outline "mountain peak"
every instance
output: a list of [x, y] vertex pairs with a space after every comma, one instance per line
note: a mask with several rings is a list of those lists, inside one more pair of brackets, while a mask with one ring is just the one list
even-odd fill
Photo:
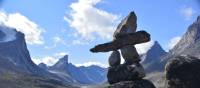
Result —
[[65, 56], [61, 58], [58, 62], [66, 63], [67, 65], [68, 61], [68, 55], [65, 55]]
[[158, 41], [155, 41], [151, 48], [148, 50], [156, 49], [160, 49], [158, 50], [164, 51], [162, 47], [161, 46]]
[[[191, 25], [189, 26], [188, 30], [183, 37], [186, 37], [188, 40], [189, 41], [191, 42], [189, 43], [194, 43], [198, 40], [200, 39], [200, 16], [198, 16], [196, 22], [195, 22]], [[190, 39], [191, 40], [189, 40], [189, 39]]]
[[48, 69], [47, 65], [44, 63], [40, 63], [38, 66], [41, 68], [46, 69]]
[[63, 66], [67, 66], [68, 64], [68, 55], [65, 55], [65, 56], [59, 59], [59, 60], [54, 66], [58, 67]]
[[141, 63], [145, 64], [150, 63], [154, 61], [159, 60], [159, 59], [162, 55], [166, 54], [166, 53], [159, 43], [156, 41], [155, 41], [153, 45], [147, 52], [145, 56], [146, 56], [145, 60]]
[[193, 44], [194, 44], [200, 41], [200, 16], [198, 16], [196, 21], [191, 25], [189, 26], [187, 31], [183, 36], [181, 40], [180, 40], [178, 44], [176, 44], [174, 48], [173, 47], [172, 52], [180, 53], [184, 51], [184, 49], [192, 45]]
[[52, 66], [51, 65], [50, 69], [55, 70], [63, 70], [68, 68], [68, 63], [69, 65], [68, 60], [68, 55], [63, 56], [65, 57], [60, 58], [58, 62]]
[[160, 46], [159, 42], [157, 41], [155, 41], [153, 46]]

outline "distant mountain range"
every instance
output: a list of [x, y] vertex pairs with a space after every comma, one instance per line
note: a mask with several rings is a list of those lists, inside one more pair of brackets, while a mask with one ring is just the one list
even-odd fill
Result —
[[107, 68], [103, 68], [99, 66], [93, 65], [87, 67], [83, 66], [78, 67], [74, 65], [73, 64], [68, 62], [68, 55], [66, 55], [62, 58], [55, 64], [54, 65], [47, 68], [45, 67], [48, 67], [41, 64], [39, 64], [40, 67], [46, 69], [52, 73], [56, 74], [61, 77], [63, 78], [67, 78], [73, 80], [73, 82], [79, 83], [82, 84], [98, 84], [103, 83], [107, 81], [107, 76], [106, 78], [107, 72]]
[[[0, 80], [0, 88], [24, 88], [35, 87], [56, 88], [72, 88], [77, 86], [75, 85], [88, 84], [96, 84], [101, 83], [106, 81], [106, 76], [105, 76], [107, 71], [106, 68], [102, 68], [98, 66], [81, 67], [77, 67], [72, 64], [68, 63], [68, 57], [67, 55], [59, 60], [56, 64], [50, 67], [48, 67], [44, 64], [42, 63], [37, 66], [31, 59], [29, 52], [26, 45], [25, 38], [24, 34], [15, 30], [15, 29], [7, 27], [1, 24], [0, 29]], [[25, 81], [28, 80], [30, 81]]]

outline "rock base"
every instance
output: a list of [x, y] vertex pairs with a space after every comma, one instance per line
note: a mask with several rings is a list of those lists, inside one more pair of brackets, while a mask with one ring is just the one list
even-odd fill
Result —
[[144, 75], [146, 74], [143, 74], [141, 75], [142, 72], [139, 72], [138, 68], [134, 65], [126, 65], [122, 64], [122, 65], [115, 66], [113, 67], [109, 67], [107, 76], [108, 80], [109, 83], [112, 84], [117, 83], [123, 81], [132, 81], [136, 80], [141, 79], [146, 76]]
[[142, 80], [129, 81], [125, 81], [113, 84], [106, 87], [104, 88], [156, 88], [153, 83], [147, 80], [141, 79]]
[[186, 55], [180, 55], [182, 56], [178, 56], [169, 61], [166, 66], [166, 76], [167, 82], [166, 82], [167, 87], [165, 88], [200, 88], [200, 59]]

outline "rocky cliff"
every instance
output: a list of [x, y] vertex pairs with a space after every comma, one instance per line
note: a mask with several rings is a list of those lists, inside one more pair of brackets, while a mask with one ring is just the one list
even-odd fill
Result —
[[[0, 47], [0, 56], [5, 59], [6, 59], [6, 61], [13, 65], [13, 67], [17, 70], [19, 70], [29, 74], [46, 74], [46, 72], [41, 69], [36, 65], [32, 62], [29, 52], [27, 48], [26, 43], [24, 38], [24, 34], [20, 32], [18, 32], [14, 29], [3, 26], [0, 26], [0, 31], [2, 38], [1, 36]], [[2, 68], [3, 69], [5, 65], [0, 64], [1, 65], [0, 68]]]
[[35, 64], [33, 62], [31, 59], [29, 52], [27, 48], [24, 36], [24, 34], [15, 30], [16, 29], [11, 28], [1, 25], [0, 28], [0, 73], [1, 77], [0, 78], [0, 88], [26, 88], [30, 87], [49, 88], [64, 88], [72, 87], [67, 81], [62, 83], [61, 78], [39, 67]]

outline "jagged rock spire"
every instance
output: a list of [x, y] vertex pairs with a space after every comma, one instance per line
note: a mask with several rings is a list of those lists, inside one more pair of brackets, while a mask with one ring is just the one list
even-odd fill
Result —
[[56, 69], [62, 71], [63, 69], [63, 72], [65, 68], [65, 71], [68, 67], [68, 63], [69, 65], [68, 60], [68, 55], [63, 56], [65, 57], [60, 58], [58, 62], [49, 68], [52, 69]]
[[159, 60], [162, 55], [166, 54], [166, 53], [159, 43], [156, 41], [155, 41], [153, 45], [147, 52], [145, 56], [146, 57], [144, 61], [141, 63], [146, 64], [151, 63], [157, 61], [161, 61]]

